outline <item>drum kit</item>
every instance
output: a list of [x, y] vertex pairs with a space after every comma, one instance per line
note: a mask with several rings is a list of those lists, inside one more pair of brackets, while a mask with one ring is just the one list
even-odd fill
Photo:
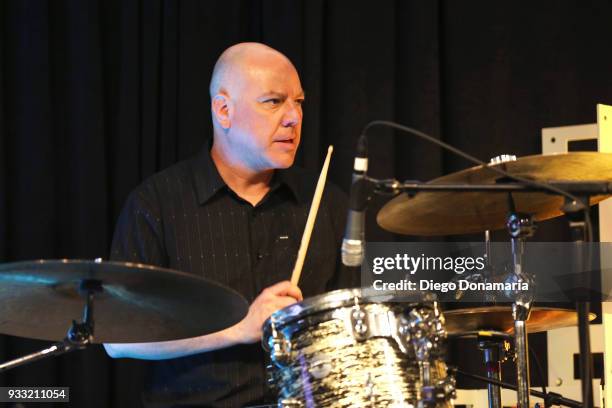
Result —
[[[489, 378], [474, 376], [488, 383], [490, 407], [501, 407], [500, 387], [509, 385], [501, 382], [498, 366], [508, 355], [517, 359], [517, 404], [523, 408], [529, 407], [529, 394], [543, 396], [546, 402], [571, 406], [593, 406], [554, 395], [544, 395], [529, 389], [527, 333], [587, 323], [595, 316], [586, 312], [586, 321], [580, 322], [580, 311], [532, 306], [533, 298], [517, 296], [512, 306], [491, 306], [443, 311], [443, 307], [431, 293], [423, 293], [420, 301], [405, 303], [392, 301], [392, 295], [384, 292], [373, 294], [362, 289], [342, 289], [304, 300], [276, 312], [264, 324], [262, 342], [270, 357], [269, 384], [278, 394], [278, 407], [450, 407], [455, 396], [455, 374], [463, 372], [447, 367], [445, 345], [449, 338], [475, 336], [484, 355]], [[217, 331], [235, 324], [246, 314], [248, 303], [237, 293], [216, 283], [180, 272], [146, 265], [114, 262], [65, 260], [41, 261], [0, 264], [0, 333], [57, 342], [49, 348], [0, 365], [0, 372], [43, 358], [82, 348], [95, 343], [150, 342], [193, 337]], [[532, 156], [464, 170], [423, 184], [382, 181], [377, 188], [401, 194], [389, 201], [378, 214], [377, 221], [382, 228], [396, 233], [421, 236], [464, 234], [507, 228], [517, 252], [514, 274], [516, 279], [530, 279], [520, 272], [520, 246], [534, 231], [534, 223], [566, 213], [564, 198], [524, 184], [508, 182], [490, 167], [498, 167], [513, 175], [572, 191], [583, 189], [585, 201], [592, 205], [610, 196], [612, 189], [612, 155], [600, 153], [569, 153], [549, 156]], [[222, 310], [226, 312], [204, 314], [202, 310]]]

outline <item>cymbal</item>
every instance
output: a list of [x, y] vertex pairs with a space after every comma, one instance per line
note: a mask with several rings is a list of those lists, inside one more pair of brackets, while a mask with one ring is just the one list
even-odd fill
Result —
[[[389, 201], [380, 211], [377, 216], [377, 222], [383, 229], [400, 234], [428, 236], [479, 233], [488, 230], [495, 230], [505, 228], [508, 207], [507, 192], [420, 192], [412, 198], [403, 193]], [[575, 152], [563, 154], [527, 156], [516, 160], [489, 166], [500, 168], [514, 175], [537, 181], [565, 181], [612, 180], [612, 153]], [[517, 212], [533, 215], [537, 222], [562, 215], [563, 197], [539, 192], [512, 192]], [[427, 184], [495, 184], [497, 180], [503, 179], [502, 175], [482, 166], [477, 166], [432, 180]], [[592, 206], [609, 196], [594, 196], [589, 199]]]
[[42, 260], [0, 264], [0, 333], [16, 336], [53, 341], [63, 340], [73, 320], [81, 321], [86, 299], [79, 294], [79, 287], [82, 280], [98, 280], [101, 284], [101, 291], [94, 295], [93, 319], [94, 323], [94, 343], [121, 343], [166, 341], [199, 336], [221, 330], [235, 324], [245, 316], [248, 306], [246, 300], [238, 293], [217, 283], [182, 272], [142, 264], [118, 262], [105, 262], [66, 259], [62, 260]]
[[[450, 310], [444, 312], [447, 332], [451, 334], [481, 330], [490, 330], [508, 333], [512, 333], [514, 329], [514, 324], [511, 306], [489, 306], [487, 307], [479, 307]], [[574, 310], [548, 307], [533, 307], [529, 319], [526, 323], [527, 331], [531, 333], [541, 332], [564, 327], [576, 326], [578, 322], [577, 318], [577, 314]], [[590, 313], [589, 320], [591, 321], [596, 318], [596, 314]]]

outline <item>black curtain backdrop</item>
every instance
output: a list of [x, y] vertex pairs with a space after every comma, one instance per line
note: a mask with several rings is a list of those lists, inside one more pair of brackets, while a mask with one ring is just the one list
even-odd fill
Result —
[[[540, 129], [544, 127], [595, 122], [595, 103], [612, 103], [611, 1], [538, 1], [430, 0], [426, 1], [284, 0], [269, 1], [129, 0], [3, 0], [0, 7], [0, 262], [45, 258], [82, 258], [107, 257], [114, 224], [128, 192], [149, 175], [197, 152], [211, 132], [207, 85], [215, 59], [225, 47], [240, 41], [262, 41], [282, 51], [292, 59], [300, 72], [307, 98], [298, 164], [319, 171], [328, 143], [336, 146], [329, 178], [348, 191], [355, 141], [365, 123], [375, 119], [390, 119], [418, 128], [483, 159], [503, 153], [522, 155], [541, 153]], [[137, 407], [145, 362], [111, 361], [99, 345], [88, 349], [0, 374], [0, 385], [71, 386], [71, 407]], [[427, 180], [469, 166], [466, 162], [412, 137], [377, 128], [370, 139], [372, 176]], [[45, 342], [0, 335], [0, 362], [48, 346]], [[377, 228], [372, 219], [384, 200], [376, 199], [369, 212], [368, 239], [382, 241], [397, 238]]]

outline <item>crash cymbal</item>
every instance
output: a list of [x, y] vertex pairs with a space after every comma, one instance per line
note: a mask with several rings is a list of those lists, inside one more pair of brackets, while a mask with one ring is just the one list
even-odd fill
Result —
[[226, 328], [240, 321], [246, 313], [248, 306], [246, 300], [238, 293], [217, 283], [185, 273], [143, 264], [78, 260], [41, 260], [0, 264], [0, 333], [23, 337], [55, 341], [64, 339], [73, 319], [80, 322], [86, 300], [78, 293], [81, 282], [86, 279], [100, 282], [101, 291], [94, 295], [93, 319], [94, 323], [94, 343], [151, 342], [193, 337], [210, 333]]
[[[513, 333], [514, 323], [511, 306], [489, 306], [450, 310], [444, 312], [447, 332], [453, 334], [482, 330], [490, 330], [508, 333]], [[534, 307], [531, 312], [530, 317], [526, 324], [528, 333], [533, 333], [577, 325], [577, 313], [573, 310], [557, 308], [539, 307]], [[591, 313], [588, 320], [593, 321], [597, 315]]]
[[[420, 192], [411, 198], [404, 193], [389, 201], [378, 214], [377, 221], [382, 228], [399, 234], [430, 236], [474, 233], [505, 228], [508, 209], [508, 192]], [[599, 181], [612, 180], [612, 153], [576, 152], [563, 154], [529, 156], [491, 166], [500, 168], [514, 175], [537, 181]], [[517, 212], [533, 215], [537, 222], [562, 215], [563, 197], [537, 192], [512, 192]], [[502, 175], [482, 166], [477, 166], [432, 180], [427, 184], [493, 184], [504, 179]], [[595, 204], [609, 196], [593, 196], [590, 200], [591, 205]]]

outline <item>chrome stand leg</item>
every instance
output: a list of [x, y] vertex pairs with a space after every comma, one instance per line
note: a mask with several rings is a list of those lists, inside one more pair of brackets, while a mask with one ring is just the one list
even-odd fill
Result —
[[535, 283], [532, 277], [524, 268], [523, 261], [525, 239], [533, 235], [535, 229], [535, 225], [531, 216], [515, 212], [514, 203], [511, 195], [509, 195], [510, 212], [507, 222], [507, 227], [511, 237], [512, 252], [514, 269], [512, 274], [509, 278], [510, 282], [529, 284], [529, 290], [524, 292], [518, 291], [507, 293], [508, 297], [514, 299], [513, 308], [517, 380], [518, 408], [529, 408], [529, 394], [530, 388], [527, 331], [526, 330], [526, 322], [529, 318], [533, 296], [533, 287]]
[[[483, 350], [487, 377], [501, 382], [501, 373], [500, 342], [487, 340], [479, 342], [479, 347]], [[488, 403], [489, 408], [502, 408], [501, 401], [501, 390], [499, 385], [488, 383]]]
[[530, 302], [522, 303], [518, 301], [513, 304], [513, 310], [515, 338], [516, 363], [517, 381], [518, 403], [518, 408], [529, 408], [529, 394], [530, 386], [529, 371], [528, 348], [528, 344], [526, 328], [526, 321], [528, 320], [530, 311]]

